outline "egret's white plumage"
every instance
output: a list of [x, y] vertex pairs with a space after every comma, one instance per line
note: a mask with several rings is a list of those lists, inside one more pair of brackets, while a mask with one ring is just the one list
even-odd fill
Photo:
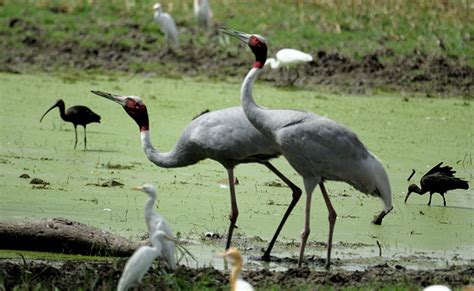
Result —
[[161, 5], [160, 3], [156, 3], [153, 7], [154, 13], [154, 17], [155, 21], [159, 24], [161, 30], [164, 35], [166, 40], [175, 46], [179, 46], [178, 30], [177, 29], [176, 24], [171, 15], [167, 13], [162, 11]]
[[281, 67], [287, 67], [298, 64], [312, 61], [313, 57], [309, 54], [302, 52], [298, 50], [285, 48], [278, 51], [275, 58], [268, 58], [265, 63], [265, 67], [269, 65], [273, 69], [277, 69]]
[[277, 144], [279, 149], [295, 170], [302, 176], [307, 196], [305, 215], [305, 220], [300, 251], [299, 263], [301, 267], [305, 246], [310, 230], [310, 220], [311, 198], [315, 187], [319, 184], [329, 213], [329, 229], [327, 267], [329, 267], [332, 244], [332, 239], [335, 222], [337, 216], [326, 191], [323, 182], [327, 180], [343, 181], [353, 186], [361, 192], [378, 197], [383, 201], [384, 209], [373, 222], [380, 225], [383, 218], [392, 208], [391, 190], [388, 177], [380, 160], [366, 149], [355, 133], [349, 129], [328, 118], [309, 112], [293, 110], [275, 110], [261, 107], [256, 104], [252, 96], [252, 85], [263, 67], [267, 56], [267, 47], [265, 39], [257, 35], [251, 35], [230, 29], [221, 31], [236, 37], [247, 43], [255, 55], [256, 61], [244, 80], [241, 89], [241, 101], [245, 114], [251, 123], [262, 133]]
[[219, 255], [225, 258], [229, 259], [232, 265], [232, 271], [230, 277], [231, 291], [253, 291], [254, 289], [252, 285], [246, 281], [241, 278], [241, 273], [243, 265], [243, 260], [240, 252], [237, 248], [231, 247], [225, 252]]
[[143, 149], [148, 159], [159, 167], [170, 168], [185, 167], [206, 159], [211, 159], [217, 161], [225, 167], [228, 173], [231, 207], [230, 221], [226, 245], [227, 250], [230, 246], [233, 232], [238, 215], [238, 210], [235, 189], [234, 168], [238, 165], [244, 163], [259, 163], [264, 165], [286, 183], [292, 189], [292, 200], [285, 213], [263, 257], [264, 260], [268, 260], [273, 246], [283, 226], [292, 210], [301, 196], [301, 190], [272, 165], [269, 160], [280, 155], [276, 145], [254, 128], [246, 117], [241, 107], [234, 107], [206, 113], [197, 117], [186, 126], [173, 149], [168, 152], [161, 152], [153, 147], [150, 136], [148, 115], [146, 105], [137, 96], [123, 96], [97, 91], [91, 91], [95, 94], [113, 101], [121, 105], [124, 109], [135, 121], [139, 127]]
[[164, 243], [168, 240], [166, 233], [162, 231], [157, 231], [151, 238], [151, 242], [152, 246], [143, 246], [139, 247], [129, 259], [126, 264], [122, 274], [119, 281], [117, 289], [119, 291], [123, 291], [127, 290], [140, 281], [147, 272], [156, 258], [160, 256], [163, 250], [162, 247]]
[[428, 286], [423, 289], [423, 291], [450, 291], [452, 290], [448, 287], [444, 285], [430, 285], [432, 286]]
[[[163, 216], [155, 212], [156, 193], [156, 189], [153, 185], [149, 184], [144, 184], [143, 186], [135, 188], [134, 189], [141, 191], [147, 194], [149, 198], [145, 206], [145, 218], [149, 233], [150, 240], [152, 240], [152, 236], [156, 233], [160, 231], [164, 232], [168, 238], [174, 238], [171, 228]], [[165, 260], [170, 268], [174, 270], [177, 265], [175, 252], [176, 246], [174, 241], [170, 240], [166, 240], [162, 242], [162, 253], [161, 255]]]
[[209, 0], [194, 0], [194, 12], [199, 24], [205, 28], [209, 28], [211, 20], [213, 15], [212, 10], [211, 11]]

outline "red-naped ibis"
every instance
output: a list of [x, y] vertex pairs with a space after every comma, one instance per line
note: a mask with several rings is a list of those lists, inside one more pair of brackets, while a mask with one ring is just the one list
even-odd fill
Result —
[[455, 172], [452, 167], [448, 166], [441, 166], [443, 162], [440, 162], [425, 174], [420, 180], [421, 188], [414, 184], [409, 185], [407, 194], [404, 202], [406, 203], [411, 193], [416, 193], [422, 195], [429, 192], [430, 196], [428, 204], [430, 207], [432, 199], [432, 195], [435, 193], [439, 193], [442, 197], [444, 206], [446, 206], [445, 193], [448, 191], [458, 189], [463, 189], [467, 190], [469, 187], [468, 182], [454, 176]]
[[76, 149], [77, 143], [77, 126], [79, 125], [83, 126], [84, 130], [84, 148], [87, 149], [86, 126], [90, 123], [96, 122], [100, 124], [101, 117], [95, 113], [90, 109], [86, 106], [78, 105], [70, 107], [66, 110], [64, 101], [62, 99], [58, 99], [55, 104], [44, 113], [40, 120], [40, 123], [46, 114], [57, 106], [59, 109], [60, 115], [63, 121], [70, 122], [74, 125], [75, 133], [75, 140], [74, 149]]
[[323, 183], [328, 180], [340, 181], [348, 183], [361, 192], [380, 198], [384, 206], [384, 210], [373, 220], [373, 224], [381, 224], [383, 217], [392, 210], [392, 196], [388, 177], [380, 160], [368, 150], [352, 130], [328, 118], [310, 112], [294, 110], [277, 110], [261, 107], [256, 104], [252, 96], [252, 86], [259, 73], [264, 66], [267, 56], [267, 46], [265, 38], [259, 35], [243, 33], [230, 29], [220, 29], [225, 33], [238, 38], [249, 45], [256, 59], [252, 67], [245, 77], [241, 89], [241, 101], [244, 112], [251, 123], [263, 134], [278, 146], [279, 150], [297, 172], [302, 176], [307, 196], [306, 203], [304, 228], [301, 234], [301, 244], [298, 266], [302, 264], [305, 246], [310, 232], [310, 215], [312, 195], [315, 188], [319, 183], [329, 214], [329, 228], [328, 247], [326, 267], [329, 269], [334, 227], [337, 216]]

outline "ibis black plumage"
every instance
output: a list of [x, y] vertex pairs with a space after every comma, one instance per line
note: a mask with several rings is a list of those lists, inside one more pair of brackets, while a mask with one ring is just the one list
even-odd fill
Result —
[[442, 197], [444, 206], [446, 206], [445, 193], [448, 191], [456, 189], [468, 189], [469, 187], [468, 182], [454, 176], [455, 172], [452, 167], [448, 166], [441, 166], [444, 162], [440, 162], [425, 174], [420, 180], [420, 184], [421, 188], [414, 184], [409, 185], [407, 194], [405, 198], [405, 203], [406, 203], [411, 193], [416, 193], [422, 195], [429, 192], [430, 196], [428, 204], [430, 207], [432, 199], [432, 195], [435, 193], [439, 193]]
[[63, 121], [70, 122], [74, 125], [75, 133], [75, 140], [74, 149], [76, 149], [77, 143], [77, 126], [79, 125], [83, 126], [84, 130], [84, 148], [87, 149], [86, 126], [90, 123], [96, 122], [100, 124], [101, 117], [86, 106], [78, 105], [70, 107], [66, 110], [64, 101], [62, 99], [58, 99], [55, 104], [44, 113], [40, 120], [40, 123], [46, 114], [56, 107], [60, 108], [59, 109], [60, 115]]

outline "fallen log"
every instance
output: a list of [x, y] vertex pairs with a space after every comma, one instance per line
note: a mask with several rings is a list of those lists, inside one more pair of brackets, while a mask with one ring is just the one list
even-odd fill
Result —
[[52, 252], [68, 254], [74, 254], [98, 256], [116, 256], [123, 257], [130, 256], [138, 246], [142, 245], [144, 242], [133, 242], [125, 238], [113, 234], [101, 229], [63, 218], [54, 218], [50, 219], [11, 221], [0, 221], [0, 249], [22, 250]]

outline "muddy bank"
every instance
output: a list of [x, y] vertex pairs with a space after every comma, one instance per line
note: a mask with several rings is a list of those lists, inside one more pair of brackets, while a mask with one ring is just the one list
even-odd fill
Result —
[[[162, 35], [147, 32], [140, 25], [129, 20], [118, 23], [103, 24], [99, 29], [106, 31], [119, 27], [127, 27], [127, 32], [111, 40], [95, 37], [87, 32], [90, 28], [85, 24], [77, 23], [78, 31], [67, 31], [67, 27], [56, 26], [55, 30], [64, 32], [64, 38], [60, 41], [50, 39], [50, 32], [37, 23], [33, 23], [25, 18], [9, 18], [3, 22], [7, 27], [2, 33], [0, 64], [0, 71], [7, 72], [24, 73], [33, 71], [56, 72], [75, 70], [98, 73], [121, 72], [174, 77], [183, 76], [204, 76], [212, 78], [242, 77], [246, 73], [252, 58], [250, 51], [242, 45], [232, 40], [228, 42], [219, 35], [216, 29], [205, 37], [191, 27], [182, 27], [182, 34], [189, 35], [189, 39], [183, 41], [180, 49], [174, 50], [163, 46]], [[474, 98], [474, 68], [468, 65], [466, 60], [453, 56], [433, 56], [417, 50], [408, 55], [397, 55], [390, 49], [381, 49], [356, 59], [334, 52], [321, 51], [317, 48], [305, 47], [305, 51], [313, 55], [314, 61], [291, 69], [270, 70], [260, 78], [279, 86], [292, 86], [309, 89], [322, 85], [348, 94], [370, 94], [377, 90], [388, 91], [395, 90], [400, 91], [419, 92], [428, 96], [461, 96], [467, 98]], [[275, 53], [279, 48], [270, 47], [269, 57]]]
[[[429, 271], [420, 271], [408, 270], [401, 266], [390, 266], [385, 264], [372, 267], [364, 271], [354, 271], [354, 272], [334, 270], [328, 272], [311, 270], [307, 268], [297, 269], [290, 269], [284, 272], [274, 272], [264, 269], [256, 271], [246, 271], [242, 277], [259, 289], [277, 286], [285, 290], [294, 290], [305, 286], [314, 289], [322, 287], [331, 287], [336, 289], [347, 288], [362, 288], [378, 289], [392, 285], [410, 287], [414, 290], [418, 288], [438, 283], [447, 285], [453, 288], [463, 287], [473, 283], [474, 271], [474, 266], [455, 266], [448, 268]], [[99, 262], [95, 261], [47, 261], [1, 260], [0, 265], [1, 274], [6, 290], [11, 290], [15, 287], [26, 288], [37, 286], [41, 284], [42, 289], [51, 289], [55, 287], [61, 290], [76, 290], [80, 288], [100, 290], [111, 290], [115, 288], [125, 263], [126, 258]], [[162, 266], [156, 264], [147, 274], [139, 286], [139, 290], [156, 290], [197, 289], [208, 288], [220, 290], [228, 290], [228, 272], [222, 272], [210, 267], [197, 269], [181, 266], [173, 273]]]

